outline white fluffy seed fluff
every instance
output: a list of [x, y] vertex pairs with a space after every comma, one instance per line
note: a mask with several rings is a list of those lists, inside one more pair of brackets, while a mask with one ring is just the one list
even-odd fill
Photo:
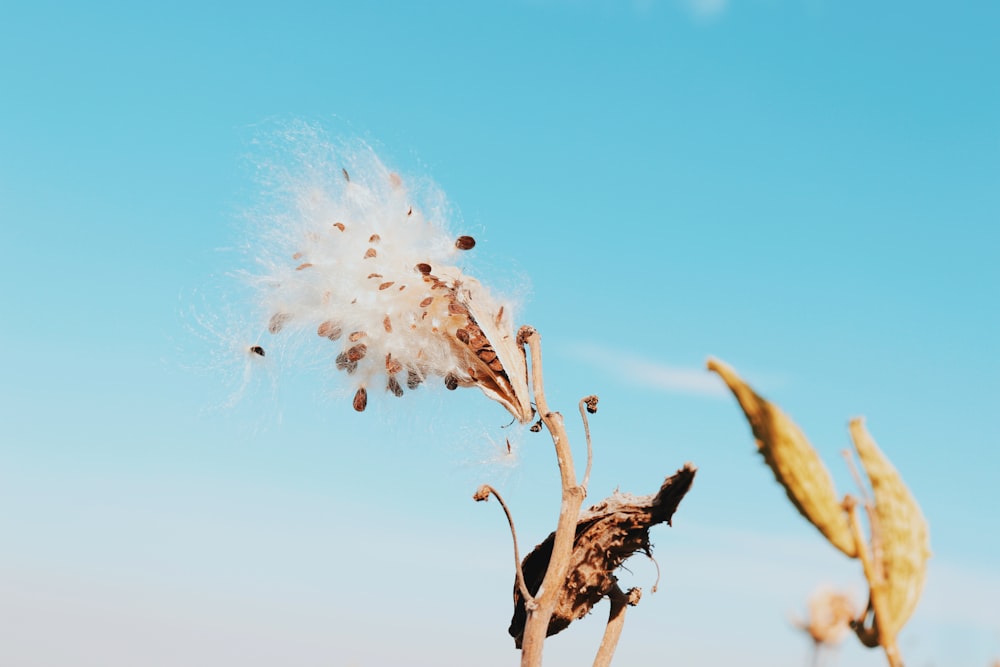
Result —
[[364, 410], [369, 395], [384, 390], [399, 396], [431, 377], [441, 377], [449, 388], [475, 384], [504, 405], [520, 422], [532, 419], [523, 351], [516, 343], [509, 304], [495, 299], [483, 285], [457, 268], [457, 256], [474, 244], [473, 238], [450, 235], [442, 224], [448, 210], [442, 193], [427, 183], [412, 191], [400, 176], [386, 168], [370, 148], [364, 144], [335, 149], [312, 129], [302, 128], [286, 137], [298, 147], [296, 165], [269, 170], [274, 207], [265, 214], [257, 249], [264, 272], [254, 278], [269, 332], [277, 339], [295, 330], [311, 332], [316, 345], [331, 346], [333, 365], [355, 384], [355, 410]]

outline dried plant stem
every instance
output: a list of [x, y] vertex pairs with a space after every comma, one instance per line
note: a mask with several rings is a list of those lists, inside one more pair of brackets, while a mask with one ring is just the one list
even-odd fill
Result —
[[623, 592], [616, 584], [609, 594], [610, 605], [609, 618], [602, 641], [592, 667], [609, 667], [618, 643], [623, 628], [627, 606], [634, 606], [638, 600], [638, 589], [632, 589], [627, 593]]
[[587, 449], [587, 462], [582, 484], [584, 491], [588, 488], [592, 465], [593, 457], [593, 453], [592, 444], [587, 415], [588, 410], [596, 410], [597, 397], [592, 395], [583, 398], [579, 403], [579, 409], [584, 427]]
[[474, 499], [478, 501], [486, 501], [491, 493], [500, 504], [506, 515], [509, 525], [511, 531], [513, 546], [516, 576], [516, 582], [525, 600], [526, 607], [531, 610], [535, 605], [534, 598], [529, 592], [524, 579], [520, 556], [516, 531], [513, 519], [508, 507], [500, 494], [490, 485], [484, 483], [474, 495]]
[[[869, 553], [868, 547], [864, 539], [857, 511], [857, 500], [849, 495], [844, 498], [843, 506], [848, 516], [848, 522], [856, 544], [858, 557], [861, 561], [864, 573], [870, 588], [870, 608], [874, 616], [873, 625], [870, 629], [864, 626], [866, 614], [856, 623], [855, 631], [862, 643], [868, 646], [882, 645], [890, 667], [904, 667], [895, 636], [882, 631], [880, 627], [880, 620], [889, 618], [886, 582], [877, 554], [877, 546], [873, 544], [873, 553]], [[869, 511], [869, 520], [873, 516]]]
[[561, 478], [562, 496], [560, 511], [550, 561], [536, 599], [536, 609], [528, 609], [522, 645], [521, 667], [540, 667], [542, 660], [543, 646], [549, 623], [558, 601], [559, 596], [568, 574], [577, 522], [585, 493], [584, 487], [577, 484], [570, 447], [562, 416], [549, 410], [544, 392], [540, 334], [532, 328], [522, 327], [518, 336], [519, 341], [528, 346], [531, 357], [531, 376], [534, 401], [541, 419], [552, 437]]
[[842, 449], [841, 454], [845, 460], [851, 475], [867, 507], [873, 504], [864, 481], [856, 464], [852, 451], [848, 449]]

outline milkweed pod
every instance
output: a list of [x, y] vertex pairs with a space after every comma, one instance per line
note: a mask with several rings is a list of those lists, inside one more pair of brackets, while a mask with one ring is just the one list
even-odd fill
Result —
[[827, 468], [797, 425], [779, 408], [761, 397], [737, 375], [733, 369], [721, 361], [709, 358], [708, 369], [717, 373], [726, 383], [743, 409], [757, 443], [758, 449], [778, 481], [784, 488], [789, 499], [801, 514], [808, 520], [838, 549], [851, 558], [857, 557], [857, 550], [847, 519]]
[[[469, 375], [486, 395], [500, 403], [521, 423], [529, 423], [535, 414], [530, 402], [527, 378], [527, 365], [524, 350], [507, 320], [502, 317], [502, 305], [496, 303], [478, 281], [466, 276], [456, 291], [454, 304], [461, 308], [449, 309], [453, 316], [465, 319], [465, 324], [450, 332], [453, 350], [468, 362], [471, 368]], [[459, 328], [468, 334], [468, 342], [465, 335], [458, 333]]]
[[882, 568], [885, 578], [888, 618], [877, 618], [879, 633], [890, 637], [895, 636], [912, 614], [920, 598], [926, 575], [926, 564], [930, 554], [928, 525], [917, 503], [895, 468], [880, 450], [866, 429], [863, 418], [852, 419], [849, 426], [852, 440], [872, 487], [875, 506], [874, 511], [877, 522], [877, 538], [880, 542]]

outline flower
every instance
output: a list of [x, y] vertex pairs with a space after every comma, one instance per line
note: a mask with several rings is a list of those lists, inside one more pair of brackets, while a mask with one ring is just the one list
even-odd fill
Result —
[[458, 256], [476, 245], [472, 236], [450, 236], [442, 225], [447, 209], [443, 195], [431, 185], [413, 192], [399, 175], [389, 170], [366, 144], [349, 145], [330, 153], [330, 146], [313, 127], [303, 126], [288, 135], [291, 145], [305, 147], [293, 168], [271, 169], [276, 206], [265, 217], [257, 247], [263, 272], [253, 278], [271, 335], [286, 335], [291, 330], [307, 331], [325, 345], [337, 345], [333, 366], [347, 375], [355, 387], [354, 408], [363, 412], [370, 391], [380, 389], [399, 397], [432, 377], [441, 377], [448, 388], [477, 385], [524, 424], [532, 419], [524, 351], [516, 342], [510, 304], [494, 297], [486, 287], [457, 267]]

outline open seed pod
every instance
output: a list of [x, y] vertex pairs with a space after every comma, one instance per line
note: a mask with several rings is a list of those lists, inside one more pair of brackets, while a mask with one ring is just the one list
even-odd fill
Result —
[[828, 470], [799, 427], [779, 408], [761, 397], [726, 364], [718, 360], [709, 359], [708, 369], [717, 373], [726, 383], [737, 399], [749, 422], [759, 450], [796, 509], [808, 520], [840, 551], [852, 558], [857, 557], [857, 550], [847, 520]]
[[[657, 493], [639, 497], [617, 493], [582, 513], [577, 524], [569, 572], [547, 630], [548, 637], [568, 627], [571, 622], [584, 616], [603, 598], [615, 588], [617, 580], [613, 573], [629, 557], [637, 552], [650, 553], [649, 528], [663, 522], [669, 523], [679, 503], [691, 486], [696, 470], [692, 464], [686, 464], [681, 470], [666, 479]], [[531, 595], [537, 594], [548, 568], [554, 541], [553, 532], [523, 560], [522, 567], [525, 583]], [[521, 647], [527, 616], [524, 598], [515, 582], [514, 593], [515, 608], [509, 629], [517, 647]]]

